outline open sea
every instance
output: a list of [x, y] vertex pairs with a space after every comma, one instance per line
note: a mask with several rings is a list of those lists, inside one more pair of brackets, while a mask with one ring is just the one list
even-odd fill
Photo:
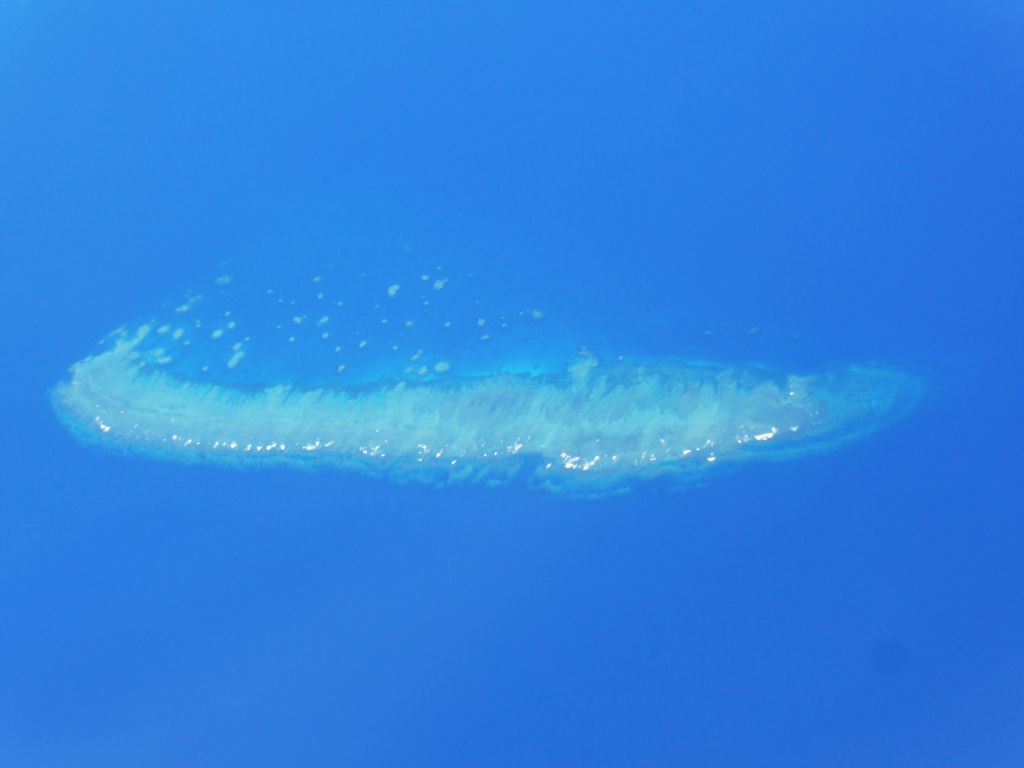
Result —
[[1024, 322], [1024, 9], [1019, 2], [538, 2], [93, 2], [0, 0], [0, 768], [400, 767], [1016, 768], [1024, 764]]

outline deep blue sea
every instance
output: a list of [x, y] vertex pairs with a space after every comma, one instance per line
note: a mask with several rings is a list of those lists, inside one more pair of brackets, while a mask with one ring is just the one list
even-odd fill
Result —
[[[1018, 2], [425, 2], [167, 3], [0, 0], [0, 396], [0, 768], [435, 766], [1008, 767], [1024, 766], [1024, 427], [1021, 305], [1024, 288], [1024, 10]], [[552, 356], [556, 341], [652, 356], [762, 363], [793, 371], [851, 361], [901, 366], [926, 382], [920, 404], [893, 425], [829, 452], [705, 475], [700, 483], [638, 482], [625, 493], [576, 498], [516, 483], [434, 485], [340, 472], [172, 463], [80, 444], [56, 418], [49, 393], [103, 336], [217, 275], [226, 261], [258, 262], [285, 279], [338, 242], [338, 269], [356, 272], [457, 264], [492, 301], [542, 309], [563, 333], [493, 348], [506, 357]]]

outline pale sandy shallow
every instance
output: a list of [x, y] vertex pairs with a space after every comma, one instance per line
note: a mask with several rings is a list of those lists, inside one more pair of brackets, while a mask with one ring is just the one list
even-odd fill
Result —
[[906, 410], [921, 389], [917, 379], [897, 369], [849, 365], [806, 375], [784, 374], [755, 366], [737, 367], [674, 360], [620, 361], [610, 365], [583, 356], [560, 375], [451, 376], [427, 382], [386, 382], [372, 388], [303, 390], [286, 385], [253, 391], [185, 380], [145, 364], [136, 348], [151, 330], [144, 326], [117, 339], [111, 348], [76, 363], [51, 394], [55, 408], [76, 435], [109, 448], [167, 459], [241, 466], [281, 465], [329, 468], [437, 483], [470, 480], [494, 483], [522, 475], [536, 486], [577, 494], [597, 494], [665, 474], [685, 482], [721, 472], [723, 467], [761, 459], [788, 459], [829, 448], [872, 431]]

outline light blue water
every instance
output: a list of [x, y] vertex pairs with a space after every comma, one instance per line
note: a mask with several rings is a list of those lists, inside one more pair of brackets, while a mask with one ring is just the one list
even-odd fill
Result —
[[[1022, 16], [1007, 2], [943, 8], [908, 2], [838, 7], [577, 3], [468, 8], [445, 4], [142, 7], [0, 2], [0, 275], [6, 416], [0, 484], [0, 766], [279, 765], [1017, 765], [1024, 753], [1021, 588], [1019, 341]], [[430, 393], [460, 391], [468, 376], [556, 377], [579, 359], [699, 360], [777, 375], [841, 370], [848, 362], [911, 373], [922, 386], [916, 408], [831, 451], [700, 472], [692, 483], [628, 476], [628, 494], [548, 494], [521, 476], [494, 488], [456, 478], [441, 490], [389, 465], [380, 475], [155, 461], [132, 440], [102, 451], [74, 440], [50, 407], [53, 387], [114, 328], [153, 322], [146, 353], [166, 352], [184, 314], [190, 321], [166, 367], [180, 378], [258, 391], [267, 384], [369, 389], [404, 379]], [[203, 300], [177, 314], [191, 292]]]

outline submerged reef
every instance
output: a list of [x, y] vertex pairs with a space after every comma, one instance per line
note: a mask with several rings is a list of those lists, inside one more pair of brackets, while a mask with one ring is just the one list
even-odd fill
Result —
[[90, 443], [158, 458], [239, 466], [278, 465], [333, 469], [434, 483], [470, 481], [496, 483], [522, 477], [535, 486], [580, 496], [626, 489], [643, 480], [666, 476], [685, 484], [749, 461], [793, 458], [827, 449], [885, 425], [913, 404], [921, 387], [917, 377], [894, 367], [848, 364], [795, 373], [758, 365], [737, 365], [621, 355], [606, 360], [584, 350], [565, 356], [541, 308], [523, 307], [505, 314], [484, 313], [480, 302], [451, 291], [453, 277], [438, 269], [400, 281], [381, 283], [316, 274], [270, 285], [265, 273], [218, 275], [207, 288], [107, 336], [97, 352], [74, 364], [50, 395], [57, 412], [74, 433]]

